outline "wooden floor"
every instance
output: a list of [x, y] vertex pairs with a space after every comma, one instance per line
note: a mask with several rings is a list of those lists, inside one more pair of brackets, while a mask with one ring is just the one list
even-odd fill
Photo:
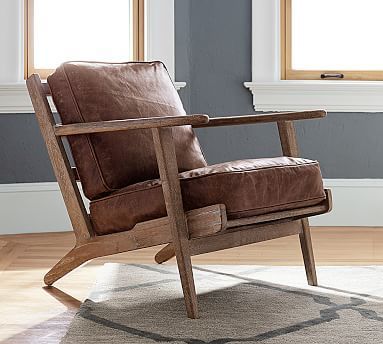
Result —
[[[73, 246], [74, 240], [72, 233], [9, 235], [0, 237], [0, 343], [40, 343], [58, 343], [75, 312], [86, 297], [95, 279], [99, 266], [106, 262], [143, 263], [153, 263], [153, 257], [160, 247], [152, 248], [96, 260], [78, 269], [57, 283], [54, 288], [43, 288], [42, 278], [49, 268]], [[314, 228], [312, 236], [317, 265], [372, 265], [383, 264], [383, 228]], [[242, 264], [265, 265], [301, 265], [302, 261], [298, 238], [293, 236], [254, 245], [203, 255], [193, 258], [194, 264]], [[168, 263], [175, 264], [174, 259]]]

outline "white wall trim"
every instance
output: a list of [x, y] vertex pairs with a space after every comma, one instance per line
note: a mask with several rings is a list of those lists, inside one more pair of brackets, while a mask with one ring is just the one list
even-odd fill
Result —
[[33, 113], [34, 111], [32, 107], [31, 101], [29, 97], [25, 83], [16, 83], [12, 84], [4, 84], [0, 85], [0, 113], [6, 114], [13, 113]]
[[280, 81], [280, 0], [252, 0], [252, 81], [244, 84], [253, 94], [253, 104], [256, 111], [279, 111], [317, 109], [325, 109], [329, 111], [344, 112], [383, 112], [383, 82], [355, 81]]
[[[0, 84], [0, 114], [34, 114], [34, 110], [31, 102], [25, 82], [21, 83], [5, 84]], [[186, 82], [174, 82], [175, 88], [178, 90], [186, 86]], [[53, 102], [51, 98], [48, 98], [52, 111], [56, 112]]]
[[173, 80], [175, 80], [175, 37], [174, 4], [174, 0], [146, 0], [145, 6], [146, 14], [146, 35], [145, 39], [146, 43], [145, 56], [147, 61], [158, 60], [164, 62]]
[[64, 203], [57, 183], [37, 183], [15, 184], [4, 184], [0, 185], [0, 234], [12, 234], [25, 233], [67, 231], [72, 229], [71, 225], [65, 209]]
[[258, 111], [297, 111], [315, 109], [323, 109], [334, 112], [383, 112], [383, 82], [355, 82], [307, 81], [283, 81], [273, 82], [246, 82], [245, 85], [253, 94], [253, 102], [254, 108]]
[[[4, 35], [0, 35], [0, 45], [2, 53], [0, 55], [0, 114], [17, 113], [33, 113], [34, 111], [23, 78], [23, 0], [0, 0], [0, 31], [7, 33]], [[160, 60], [165, 63], [169, 71], [172, 80], [175, 80], [175, 51], [174, 0], [146, 0], [146, 43], [145, 52], [146, 60]], [[175, 82], [175, 86], [178, 90], [186, 86], [186, 82]]]
[[[50, 232], [72, 230], [57, 182], [48, 183], [4, 184], [0, 184], [0, 234], [8, 234], [42, 232]], [[383, 203], [383, 179], [326, 179], [325, 183], [326, 187], [331, 188], [333, 193], [334, 207], [332, 213], [312, 218], [311, 224], [317, 226], [383, 226], [383, 213], [381, 208]]]
[[383, 227], [383, 214], [382, 210], [383, 198], [383, 179], [324, 179], [325, 188], [331, 188], [333, 196], [333, 209], [330, 213], [312, 218], [311, 224], [315, 226], [360, 226]]

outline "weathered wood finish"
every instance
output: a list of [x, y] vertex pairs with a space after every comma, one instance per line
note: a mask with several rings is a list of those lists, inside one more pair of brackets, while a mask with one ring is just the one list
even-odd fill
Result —
[[[225, 205], [220, 204], [192, 210], [186, 212], [186, 218], [188, 227], [189, 237], [192, 238], [202, 237], [215, 234], [226, 229], [227, 226], [226, 211]], [[162, 218], [143, 222], [136, 224], [133, 230], [139, 230], [144, 233], [149, 230], [168, 231], [171, 227], [170, 221], [169, 217], [164, 217]]]
[[283, 121], [277, 123], [283, 155], [293, 157], [298, 157], [299, 153], [298, 146], [295, 133], [294, 123], [291, 121]]
[[161, 128], [159, 129], [152, 129], [155, 148], [166, 207], [171, 226], [173, 240], [172, 241], [174, 247], [184, 295], [187, 312], [188, 316], [194, 319], [199, 317], [197, 301], [192, 268], [190, 250], [188, 241], [189, 237], [188, 229], [186, 219], [184, 213], [176, 156], [171, 128]]
[[315, 264], [314, 256], [312, 247], [310, 227], [309, 222], [307, 218], [301, 220], [302, 226], [302, 231], [299, 235], [301, 246], [302, 253], [304, 261], [307, 279], [309, 285], [314, 286], [318, 286]]
[[[139, 249], [168, 243], [173, 241], [169, 218], [165, 217], [161, 218], [139, 223], [130, 231], [100, 236], [96, 236], [82, 243], [78, 244], [51, 269], [45, 276], [44, 281], [47, 285], [51, 285], [75, 268], [88, 261], [95, 258]], [[197, 209], [186, 212], [186, 218], [189, 228], [190, 238], [197, 238], [203, 235], [212, 235], [218, 233], [226, 228], [226, 221], [221, 219], [226, 218], [225, 207], [222, 205], [215, 205]]]
[[39, 76], [34, 74], [27, 81], [27, 86], [40, 128], [42, 134], [45, 141], [48, 152], [53, 168], [57, 180], [71, 221], [76, 237], [79, 242], [83, 242], [94, 236], [92, 227], [73, 174], [61, 139], [56, 137], [54, 131], [55, 121], [46, 96], [47, 88], [42, 86]]
[[326, 111], [322, 110], [317, 110], [313, 111], [290, 112], [282, 113], [276, 113], [256, 115], [247, 115], [228, 117], [221, 117], [209, 118], [208, 122], [204, 124], [198, 124], [192, 126], [198, 128], [202, 128], [222, 126], [242, 125], [280, 122], [300, 120], [311, 119], [315, 119], [322, 118], [326, 116]]
[[154, 260], [159, 264], [161, 264], [175, 257], [175, 252], [174, 248], [172, 244], [168, 244], [158, 252], [156, 254]]
[[233, 228], [228, 231], [218, 235], [215, 235], [203, 238], [192, 239], [190, 242], [190, 250], [192, 255], [196, 255], [231, 248], [274, 239], [299, 234], [302, 230], [301, 221], [288, 221], [290, 222], [278, 223], [273, 223], [261, 226], [259, 225], [252, 225], [241, 227]]
[[[198, 318], [198, 309], [191, 262], [191, 256], [203, 253], [235, 247], [291, 235], [299, 234], [309, 284], [316, 285], [315, 268], [309, 226], [306, 217], [326, 212], [331, 209], [331, 193], [327, 190], [327, 200], [316, 206], [236, 220], [227, 221], [225, 206], [221, 204], [184, 212], [171, 126], [192, 125], [196, 127], [210, 127], [226, 125], [234, 125], [277, 122], [284, 155], [297, 156], [298, 150], [292, 120], [320, 118], [327, 114], [324, 110], [293, 113], [241, 116], [209, 119], [207, 115], [199, 115], [176, 117], [168, 117], [76, 124], [61, 126], [56, 126], [47, 98], [50, 94], [49, 85], [42, 84], [38, 75], [32, 75], [27, 82], [28, 88], [36, 114], [73, 227], [76, 237], [76, 246], [52, 268], [45, 277], [45, 284], [51, 285], [60, 278], [90, 259], [168, 243], [156, 256], [156, 261], [161, 263], [176, 255], [186, 305], [187, 313], [190, 318]], [[152, 133], [168, 217], [137, 224], [131, 231], [98, 236], [93, 230], [76, 183], [78, 176], [75, 169], [71, 168], [61, 140], [61, 136], [130, 130], [150, 128]]]
[[[269, 227], [269, 224], [275, 224], [281, 221], [287, 221], [303, 219], [309, 216], [313, 216], [323, 214], [329, 212], [332, 208], [332, 199], [330, 190], [325, 190], [326, 198], [321, 204], [313, 206], [291, 210], [256, 216], [241, 219], [227, 220], [227, 231], [237, 230], [246, 226], [252, 225], [254, 229], [256, 225], [261, 226], [267, 226], [267, 230], [274, 240], [274, 229]], [[175, 252], [171, 243], [158, 252], [155, 257], [155, 260], [159, 265], [169, 260], [175, 256]], [[255, 239], [259, 237], [259, 235], [255, 235]], [[208, 252], [213, 252], [215, 247], [212, 247], [212, 251]], [[211, 239], [205, 238], [206, 241]]]
[[208, 123], [209, 119], [208, 115], [190, 115], [186, 116], [151, 117], [146, 118], [105, 121], [81, 123], [62, 125], [55, 125], [55, 134], [58, 136], [62, 136], [97, 133], [122, 131], [138, 129], [147, 129], [163, 127], [167, 127], [188, 125]]
[[332, 207], [331, 190], [325, 190], [326, 195], [326, 199], [320, 204], [303, 208], [296, 209], [284, 211], [261, 215], [241, 219], [227, 220], [227, 228], [237, 227], [242, 226], [253, 224], [257, 224], [271, 222], [279, 220], [290, 219], [295, 219], [295, 220], [326, 213], [330, 211]]
[[[309, 220], [306, 218], [301, 219], [302, 231], [299, 235], [302, 253], [306, 272], [307, 280], [309, 285], [317, 285], [317, 277], [316, 273], [314, 256], [312, 247], [311, 238]], [[289, 121], [282, 121], [278, 123], [278, 127], [282, 149], [284, 155], [294, 157], [298, 157], [299, 153], [295, 130], [293, 122]], [[331, 203], [328, 210], [329, 212], [331, 208]], [[329, 198], [329, 203], [331, 201]]]

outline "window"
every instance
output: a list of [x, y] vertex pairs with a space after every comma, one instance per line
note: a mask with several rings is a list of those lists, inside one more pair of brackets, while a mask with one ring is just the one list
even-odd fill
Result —
[[132, 60], [144, 60], [144, 10], [143, 6], [144, 0], [25, 0], [25, 78], [37, 72], [42, 78], [46, 78], [58, 65], [65, 61], [72, 60], [83, 60], [117, 62]]
[[383, 1], [377, 0], [281, 0], [281, 69], [282, 79], [291, 80], [319, 80], [323, 79], [332, 80], [336, 79], [353, 80], [383, 80], [383, 46], [380, 42], [380, 36], [383, 31], [383, 22], [381, 18], [383, 11]]

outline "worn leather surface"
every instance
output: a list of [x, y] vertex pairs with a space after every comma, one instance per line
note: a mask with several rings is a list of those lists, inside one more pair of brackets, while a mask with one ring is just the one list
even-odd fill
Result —
[[[164, 65], [160, 62], [146, 62], [113, 64], [82, 62], [69, 62], [61, 65], [48, 79], [55, 105], [64, 124], [149, 117], [186, 115], [182, 104]], [[159, 177], [152, 137], [150, 130], [130, 130], [132, 131], [70, 136], [69, 141], [80, 179], [86, 196], [92, 200], [138, 182], [154, 179]], [[203, 167], [206, 163], [195, 135], [190, 126], [173, 128], [179, 171], [181, 172]]]
[[[215, 204], [226, 204], [228, 218], [232, 219], [303, 207], [320, 203], [325, 197], [319, 164], [312, 160], [284, 157], [264, 159], [242, 160], [213, 165], [181, 173], [179, 174], [185, 211]], [[99, 234], [105, 234], [128, 230], [134, 227], [136, 223], [166, 216], [166, 212], [160, 179], [154, 179], [126, 187], [106, 197], [90, 202], [90, 212], [95, 231]]]

